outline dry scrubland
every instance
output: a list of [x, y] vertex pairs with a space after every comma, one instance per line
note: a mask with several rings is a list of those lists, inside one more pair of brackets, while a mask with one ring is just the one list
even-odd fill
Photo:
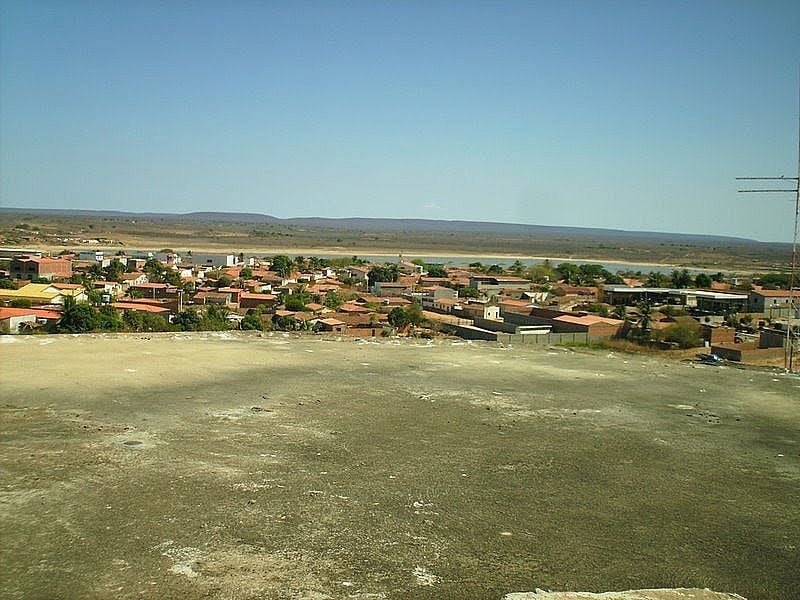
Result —
[[[262, 256], [284, 253], [310, 255], [325, 253], [350, 255], [395, 254], [442, 256], [464, 255], [468, 257], [506, 256], [509, 263], [518, 257], [539, 256], [562, 257], [554, 260], [589, 259], [601, 262], [614, 261], [684, 266], [732, 271], [785, 271], [790, 263], [791, 245], [784, 243], [763, 243], [733, 238], [688, 238], [678, 235], [669, 237], [587, 229], [549, 228], [533, 231], [522, 225], [507, 231], [471, 230], [477, 224], [462, 224], [466, 229], [452, 229], [452, 225], [442, 221], [442, 230], [420, 229], [410, 221], [379, 219], [379, 223], [338, 221], [338, 226], [325, 226], [289, 221], [263, 223], [240, 214], [241, 221], [216, 219], [212, 216], [199, 220], [180, 215], [164, 215], [159, 218], [145, 215], [105, 216], [99, 214], [57, 215], [35, 210], [11, 209], [0, 212], [0, 239], [5, 237], [7, 245], [44, 247], [56, 252], [65, 248], [99, 249], [97, 244], [79, 244], [80, 239], [114, 240], [113, 251], [128, 248], [152, 249], [171, 248], [183, 254], [190, 249], [195, 252], [254, 253]], [[58, 242], [57, 237], [69, 237], [71, 242]]]
[[800, 378], [775, 373], [697, 366], [657, 358], [559, 349], [512, 348], [444, 340], [431, 343], [213, 334], [159, 336], [21, 336], [0, 338], [2, 394], [0, 596], [13, 598], [500, 598], [504, 593], [538, 589], [594, 591], [662, 587], [707, 587], [751, 598], [798, 598], [800, 575]]

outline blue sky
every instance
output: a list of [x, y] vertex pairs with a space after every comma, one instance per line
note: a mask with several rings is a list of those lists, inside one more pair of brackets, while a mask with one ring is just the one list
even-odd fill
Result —
[[0, 206], [178, 212], [217, 210], [296, 216], [438, 218], [734, 235], [769, 241], [791, 240], [792, 196], [736, 194], [735, 175], [797, 175], [800, 2], [719, 1], [383, 2], [176, 1], [164, 2], [0, 1]]

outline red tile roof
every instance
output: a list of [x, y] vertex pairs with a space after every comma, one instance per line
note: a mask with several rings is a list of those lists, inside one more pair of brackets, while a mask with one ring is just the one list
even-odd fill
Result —
[[349, 313], [365, 313], [369, 312], [369, 310], [361, 306], [351, 303], [345, 303], [338, 309], [342, 312]]
[[320, 319], [319, 322], [323, 323], [330, 326], [335, 326], [344, 325], [345, 323], [337, 319], [331, 318], [326, 318], [324, 319]]
[[762, 289], [760, 290], [754, 290], [753, 293], [760, 295], [764, 297], [788, 297], [792, 296], [796, 297], [800, 297], [800, 290], [788, 291], [790, 290], [772, 290]]
[[141, 288], [148, 289], [162, 289], [174, 287], [169, 284], [163, 283], [156, 283], [148, 282], [144, 283], [138, 284], [132, 287], [143, 289]]
[[12, 317], [32, 315], [38, 318], [47, 319], [60, 319], [62, 315], [58, 312], [49, 310], [29, 308], [8, 308], [4, 307], [0, 309], [0, 321]]
[[266, 302], [275, 301], [279, 298], [276, 295], [270, 294], [253, 293], [247, 292], [242, 292], [239, 296], [240, 300], [249, 299], [258, 300], [262, 300]]
[[117, 302], [110, 305], [119, 310], [131, 310], [156, 314], [161, 314], [170, 313], [169, 309], [151, 305], [129, 302]]
[[616, 325], [622, 325], [623, 321], [615, 319], [601, 317], [593, 315], [578, 316], [576, 315], [562, 315], [554, 318], [554, 320], [570, 323], [585, 325], [591, 325], [601, 323]]

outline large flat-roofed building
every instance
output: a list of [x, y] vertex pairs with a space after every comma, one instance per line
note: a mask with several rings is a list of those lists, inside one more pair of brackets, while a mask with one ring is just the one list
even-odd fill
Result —
[[42, 256], [42, 252], [38, 250], [18, 248], [9, 247], [0, 248], [0, 258], [11, 258], [23, 256], [30, 257], [37, 257], [37, 258]]
[[184, 261], [192, 264], [198, 267], [203, 266], [218, 268], [227, 267], [232, 267], [236, 265], [236, 256], [231, 254], [201, 253], [194, 253], [190, 256], [185, 257]]
[[633, 305], [643, 302], [650, 302], [656, 304], [678, 304], [704, 312], [714, 313], [721, 312], [745, 312], [748, 307], [748, 295], [740, 293], [720, 292], [706, 290], [688, 289], [636, 287], [608, 285], [603, 287], [602, 294], [602, 300], [608, 304], [617, 305]]

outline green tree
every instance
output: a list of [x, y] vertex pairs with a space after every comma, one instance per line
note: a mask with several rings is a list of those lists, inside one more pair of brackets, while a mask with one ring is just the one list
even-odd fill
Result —
[[227, 274], [223, 274], [219, 276], [216, 282], [217, 288], [224, 287], [229, 287], [233, 282], [233, 278]]
[[659, 288], [664, 286], [665, 277], [662, 272], [652, 271], [648, 275], [645, 284], [648, 287], [654, 287]]
[[101, 264], [94, 261], [88, 268], [88, 272], [89, 276], [93, 279], [102, 279], [105, 275], [103, 268]]
[[376, 265], [369, 271], [368, 276], [369, 285], [372, 286], [376, 282], [396, 282], [398, 278], [398, 270], [397, 265], [392, 265], [378, 266]]
[[698, 273], [695, 277], [694, 281], [694, 285], [698, 288], [710, 288], [712, 285], [712, 277], [705, 273]]
[[549, 261], [544, 261], [543, 263], [531, 266], [526, 271], [526, 277], [534, 282], [541, 283], [548, 282], [556, 277], [556, 272], [550, 265]]
[[262, 330], [263, 328], [260, 312], [256, 311], [252, 311], [245, 315], [241, 322], [241, 330]]
[[642, 339], [646, 339], [649, 338], [650, 329], [650, 325], [652, 317], [652, 305], [646, 301], [638, 304], [638, 307], [641, 317], [639, 324], [639, 334]]
[[169, 269], [164, 272], [163, 277], [163, 282], [171, 285], [177, 287], [182, 287], [183, 283], [181, 276], [179, 272], [173, 269]]
[[791, 277], [790, 273], [772, 273], [761, 275], [758, 278], [759, 283], [764, 287], [768, 289], [787, 289], [790, 287]]
[[171, 328], [168, 322], [163, 316], [149, 313], [144, 313], [142, 316], [142, 331], [169, 331]]
[[301, 295], [297, 294], [292, 294], [287, 297], [284, 303], [286, 310], [293, 311], [304, 311], [306, 303]]
[[250, 279], [253, 277], [253, 273], [252, 269], [248, 266], [246, 266], [241, 269], [239, 273], [239, 277], [243, 279]]
[[614, 274], [607, 272], [604, 276], [604, 283], [611, 285], [622, 285], [625, 283], [622, 275], [618, 273]]
[[486, 269], [486, 267], [480, 262], [473, 262], [468, 264], [469, 268], [478, 273], [484, 273]]
[[666, 341], [676, 343], [682, 348], [689, 348], [701, 346], [700, 324], [687, 321], [683, 321], [669, 326], [662, 333], [662, 339]]
[[184, 331], [199, 331], [202, 327], [202, 319], [194, 308], [189, 308], [179, 313], [175, 318], [175, 325]]
[[405, 311], [407, 321], [415, 326], [420, 326], [425, 320], [422, 308], [420, 304], [416, 302], [411, 303], [413, 304], [408, 305]]
[[203, 330], [218, 331], [230, 329], [230, 324], [227, 318], [228, 314], [228, 310], [225, 306], [216, 304], [206, 305], [206, 309], [201, 319], [201, 329]]
[[97, 311], [95, 319], [95, 329], [98, 329], [106, 331], [117, 331], [123, 328], [123, 321], [115, 309], [108, 305], [103, 306]]
[[322, 269], [326, 268], [331, 266], [331, 262], [329, 259], [312, 256], [308, 260], [310, 267], [315, 270]]
[[295, 331], [299, 329], [299, 325], [297, 320], [291, 316], [281, 316], [275, 315], [272, 320], [274, 329], [281, 331]]
[[438, 264], [427, 264], [427, 275], [430, 277], [443, 278], [447, 278], [448, 274], [446, 269], [444, 265]]
[[681, 289], [689, 287], [692, 283], [692, 278], [688, 270], [685, 268], [679, 271], [674, 269], [671, 274], [672, 286], [676, 288]]
[[90, 304], [95, 305], [99, 305], [102, 301], [102, 294], [100, 290], [91, 285], [86, 288], [87, 300]]
[[510, 268], [511, 273], [518, 277], [522, 276], [524, 270], [524, 266], [521, 260], [516, 259]]
[[288, 277], [291, 273], [293, 269], [293, 262], [287, 255], [277, 255], [272, 258], [271, 265], [271, 270], [278, 273], [282, 277]]
[[556, 268], [556, 272], [564, 282], [568, 284], [577, 283], [580, 271], [578, 266], [573, 263], [566, 262], [564, 263], [560, 263]]
[[138, 332], [143, 330], [143, 322], [142, 313], [132, 310], [126, 310], [123, 312], [122, 319], [123, 325], [126, 330]]
[[15, 308], [31, 308], [32, 304], [32, 300], [25, 298], [17, 298], [10, 301], [9, 306]]
[[340, 308], [344, 301], [340, 293], [335, 290], [329, 290], [326, 295], [325, 301], [324, 303], [327, 308], [334, 310]]
[[405, 325], [409, 322], [406, 312], [403, 308], [398, 306], [393, 308], [388, 315], [388, 320], [391, 325], [397, 328], [403, 327]]
[[17, 289], [17, 287], [13, 281], [14, 280], [12, 280], [8, 278], [0, 278], [0, 289], [9, 289], [13, 290]]
[[110, 281], [121, 281], [122, 276], [125, 272], [125, 266], [117, 259], [113, 259], [105, 269], [105, 278]]
[[504, 270], [500, 265], [496, 264], [491, 264], [486, 271], [487, 274], [492, 275], [500, 275], [504, 274]]
[[462, 298], [477, 298], [480, 296], [480, 292], [476, 289], [468, 286], [462, 286], [458, 288], [458, 296]]
[[623, 320], [626, 318], [626, 314], [627, 310], [624, 304], [615, 305], [612, 315], [615, 318]]
[[595, 285], [599, 279], [604, 279], [613, 275], [601, 266], [603, 265], [595, 264], [581, 264], [578, 268], [578, 274], [576, 282], [579, 285]]
[[57, 330], [61, 332], [74, 333], [84, 333], [92, 331], [95, 327], [97, 314], [96, 310], [88, 304], [82, 303], [78, 303], [71, 297], [66, 297], [65, 300], [61, 318], [57, 324]]
[[144, 272], [147, 276], [149, 281], [154, 282], [162, 282], [163, 276], [166, 269], [161, 262], [154, 258], [150, 258], [145, 261], [143, 269]]
[[602, 317], [608, 317], [609, 315], [608, 306], [603, 303], [591, 303], [585, 307], [588, 312], [595, 313]]

